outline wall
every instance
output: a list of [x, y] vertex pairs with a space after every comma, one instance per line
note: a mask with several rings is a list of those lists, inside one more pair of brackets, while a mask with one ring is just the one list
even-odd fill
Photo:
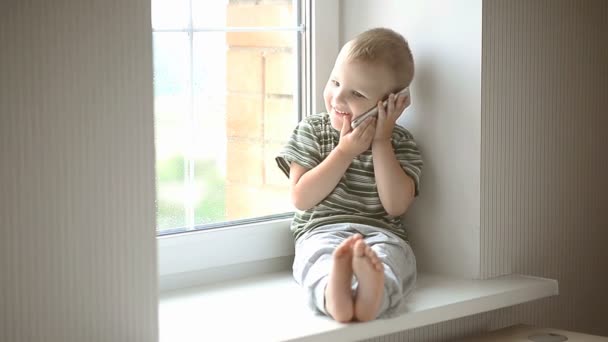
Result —
[[[436, 44], [447, 44], [452, 30], [462, 32], [463, 28], [447, 18], [464, 18], [459, 10], [478, 13], [478, 5], [473, 3], [426, 1], [424, 5], [413, 2], [348, 0], [341, 3], [344, 39], [373, 25], [391, 26], [409, 37], [419, 68], [430, 60], [435, 71], [423, 71], [415, 77], [413, 97], [422, 106], [413, 108], [408, 122], [420, 140], [433, 169], [447, 166], [434, 161], [444, 155], [430, 145], [446, 146], [434, 136], [428, 136], [424, 125], [441, 130], [446, 128], [434, 117], [445, 114], [435, 112], [445, 100], [460, 99], [449, 112], [459, 120], [480, 122], [480, 150], [468, 149], [468, 153], [479, 158], [480, 199], [472, 202], [479, 205], [480, 229], [479, 276], [485, 278], [513, 272], [555, 278], [560, 283], [560, 296], [374, 339], [379, 342], [396, 341], [447, 341], [519, 322], [608, 335], [608, 307], [606, 263], [608, 259], [607, 202], [607, 135], [603, 131], [608, 125], [606, 110], [608, 106], [608, 48], [605, 43], [608, 36], [608, 3], [604, 1], [545, 0], [483, 1], [482, 21], [470, 18], [483, 32], [481, 59], [454, 59], [467, 51], [476, 51], [476, 46], [455, 45], [450, 53]], [[440, 183], [435, 177], [454, 179], [461, 176], [435, 171], [430, 174], [426, 168], [422, 194], [416, 208], [416, 215], [444, 215], [444, 196], [434, 195], [426, 201], [427, 182]], [[444, 83], [455, 77], [458, 83], [472, 92], [477, 89], [477, 77], [468, 77], [457, 70], [476, 68], [469, 62], [477, 65], [481, 72], [480, 98], [457, 96], [445, 92]], [[481, 108], [478, 112], [462, 111], [466, 100]], [[432, 227], [448, 236], [453, 226]], [[417, 240], [418, 256], [424, 258], [419, 248], [431, 247]], [[436, 255], [450, 257], [451, 251], [443, 249]], [[432, 38], [436, 34], [446, 37], [445, 42]], [[442, 270], [434, 265], [423, 264], [427, 269]], [[424, 46], [428, 47], [428, 55], [421, 56]], [[446, 133], [448, 138], [455, 135], [455, 129]], [[443, 194], [448, 188], [436, 188]], [[467, 116], [480, 116], [474, 121]], [[416, 219], [420, 225], [428, 222]]]
[[566, 0], [518, 1], [484, 1], [482, 81], [482, 190], [481, 273], [484, 278], [514, 272], [558, 279], [560, 288], [560, 296], [538, 304], [529, 304], [518, 308], [514, 314], [517, 320], [600, 334], [608, 335], [608, 274], [606, 270], [608, 266], [608, 196], [608, 137], [605, 132], [608, 122], [608, 2], [600, 0], [582, 1]]
[[95, 0], [22, 1], [10, 0], [0, 2], [0, 232], [0, 341], [20, 342], [50, 341], [154, 341], [157, 337], [157, 286], [155, 230], [152, 59], [152, 43], [150, 29], [150, 2], [143, 0], [117, 1]]
[[411, 86], [412, 105], [398, 121], [413, 133], [420, 147], [425, 164], [423, 168], [421, 182], [421, 193], [406, 216], [413, 247], [417, 256], [419, 269], [423, 271], [459, 275], [474, 278], [479, 276], [480, 175], [481, 83], [481, 0], [454, 1], [448, 2], [442, 0], [424, 1], [413, 0], [405, 1], [378, 1], [350, 0], [341, 2], [341, 22], [342, 44], [363, 30], [378, 26], [387, 26], [403, 34], [410, 44], [416, 68], [414, 80]]

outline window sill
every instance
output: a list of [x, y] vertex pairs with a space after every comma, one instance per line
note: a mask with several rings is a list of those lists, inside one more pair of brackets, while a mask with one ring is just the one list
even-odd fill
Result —
[[558, 294], [558, 283], [554, 280], [518, 275], [511, 275], [485, 280], [468, 280], [451, 276], [419, 274], [417, 288], [408, 298], [406, 312], [398, 317], [364, 323], [340, 324], [326, 317], [316, 315], [307, 308], [302, 295], [302, 291], [294, 281], [287, 270], [243, 279], [196, 287], [165, 292], [160, 295], [159, 310], [160, 342], [185, 341], [314, 341], [358, 340], [375, 337], [510, 306]]

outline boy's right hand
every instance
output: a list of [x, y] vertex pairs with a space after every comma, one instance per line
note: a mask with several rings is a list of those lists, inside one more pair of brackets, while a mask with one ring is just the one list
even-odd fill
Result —
[[338, 146], [335, 148], [351, 157], [351, 159], [355, 157], [369, 149], [375, 134], [376, 118], [372, 117], [367, 119], [353, 130], [351, 127], [351, 123], [350, 116], [343, 118], [343, 125], [340, 134], [340, 138]]

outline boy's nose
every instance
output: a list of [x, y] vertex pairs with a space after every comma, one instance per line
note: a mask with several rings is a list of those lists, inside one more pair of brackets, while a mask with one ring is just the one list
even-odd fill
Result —
[[344, 94], [342, 92], [338, 91], [334, 93], [333, 100], [333, 106], [339, 106], [345, 104], [344, 98]]

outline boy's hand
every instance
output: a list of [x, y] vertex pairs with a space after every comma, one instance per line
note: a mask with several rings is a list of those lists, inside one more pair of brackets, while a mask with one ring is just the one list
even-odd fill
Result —
[[409, 95], [401, 94], [395, 97], [395, 94], [390, 94], [387, 103], [387, 108], [385, 109], [380, 100], [378, 103], [378, 117], [375, 132], [374, 141], [380, 141], [391, 140], [393, 130], [397, 120], [409, 104], [410, 100]]
[[344, 117], [343, 124], [340, 134], [339, 146], [335, 147], [352, 158], [351, 159], [368, 150], [374, 138], [376, 130], [376, 118], [371, 118], [367, 119], [353, 130], [351, 127], [351, 122], [350, 117]]

